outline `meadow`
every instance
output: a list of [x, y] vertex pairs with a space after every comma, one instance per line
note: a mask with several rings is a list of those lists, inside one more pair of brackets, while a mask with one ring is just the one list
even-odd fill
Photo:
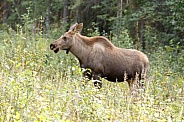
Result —
[[184, 120], [184, 51], [177, 45], [161, 47], [156, 47], [152, 50], [146, 52], [150, 61], [149, 82], [146, 82], [145, 92], [141, 92], [137, 98], [132, 97], [130, 94], [127, 82], [119, 83], [113, 83], [103, 79], [103, 88], [99, 90], [95, 89], [92, 82], [85, 83], [77, 60], [70, 52], [67, 56], [64, 50], [56, 54], [49, 49], [49, 44], [60, 36], [54, 37], [51, 33], [47, 35], [37, 33], [35, 34], [22, 31], [21, 27], [17, 27], [17, 31], [9, 30], [8, 32], [4, 30], [0, 31], [0, 97], [0, 121], [3, 122], [54, 122], [132, 122], [183, 122]]

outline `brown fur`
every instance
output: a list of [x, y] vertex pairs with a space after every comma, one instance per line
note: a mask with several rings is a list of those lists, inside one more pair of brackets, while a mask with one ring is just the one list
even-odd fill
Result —
[[75, 35], [79, 37], [78, 38], [82, 39], [87, 45], [92, 46], [96, 43], [98, 43], [105, 46], [107, 48], [111, 48], [115, 47], [108, 39], [102, 36], [89, 37], [83, 36], [79, 34], [77, 34]]
[[[80, 31], [82, 30], [82, 24], [76, 24], [71, 27], [69, 31], [67, 32], [57, 40], [52, 43], [51, 42], [50, 48], [56, 52], [60, 50], [65, 50], [69, 51], [79, 59], [81, 69], [82, 68], [88, 68], [92, 70], [92, 74], [88, 75], [89, 79], [93, 78], [95, 80], [100, 80], [100, 77], [103, 77], [110, 81], [115, 82], [119, 82], [128, 81], [130, 88], [132, 89], [134, 83], [142, 78], [143, 73], [143, 77], [147, 77], [149, 60], [145, 54], [137, 50], [131, 49], [127, 49], [119, 48], [115, 46], [106, 38], [101, 36], [89, 37], [84, 36], [80, 35]], [[101, 88], [101, 83], [100, 86]]]

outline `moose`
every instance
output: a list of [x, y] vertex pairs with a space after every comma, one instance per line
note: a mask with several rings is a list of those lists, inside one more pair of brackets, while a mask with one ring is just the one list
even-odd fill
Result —
[[70, 51], [79, 61], [80, 65], [81, 68], [86, 69], [84, 73], [82, 74], [86, 77], [87, 76], [89, 80], [93, 80], [94, 82], [94, 86], [101, 89], [102, 85], [101, 78], [104, 78], [112, 82], [120, 82], [127, 81], [129, 85], [130, 90], [134, 89], [136, 85], [137, 86], [141, 86], [143, 84], [138, 83], [142, 79], [147, 78], [148, 74], [149, 61], [147, 57], [143, 52], [133, 49], [129, 49], [119, 48], [115, 46], [106, 38], [102, 36], [99, 36], [89, 37], [81, 35], [80, 32], [81, 32], [83, 27], [83, 23], [77, 24], [79, 23], [76, 23], [70, 27], [69, 31], [64, 33], [61, 37], [50, 44], [50, 49], [54, 51], [56, 53], [60, 50], [66, 50], [67, 55]]

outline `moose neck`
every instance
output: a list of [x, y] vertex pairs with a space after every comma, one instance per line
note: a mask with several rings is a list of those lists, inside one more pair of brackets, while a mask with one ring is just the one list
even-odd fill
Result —
[[70, 48], [70, 52], [78, 58], [80, 63], [83, 64], [86, 62], [87, 62], [88, 57], [90, 52], [91, 52], [92, 48], [91, 46], [86, 44], [85, 41], [88, 37], [83, 36], [79, 34], [77, 34], [74, 36], [74, 40], [72, 41], [74, 41], [73, 46]]

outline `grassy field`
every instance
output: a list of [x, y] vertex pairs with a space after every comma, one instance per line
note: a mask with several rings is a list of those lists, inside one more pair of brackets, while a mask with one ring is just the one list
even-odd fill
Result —
[[43, 35], [34, 35], [24, 34], [20, 31], [19, 33], [12, 31], [9, 33], [2, 31], [0, 33], [0, 83], [0, 122], [7, 122], [11, 121], [16, 122], [51, 122], [68, 122], [72, 121], [83, 122], [133, 122], [183, 122], [184, 120], [184, 74], [184, 50], [177, 51], [177, 47], [154, 48], [155, 50], [147, 54], [150, 60], [150, 64], [149, 83], [146, 83], [146, 91], [141, 93], [138, 98], [132, 98], [130, 95], [128, 86], [126, 82], [120, 83], [112, 83], [103, 79], [103, 88], [100, 90], [95, 89], [92, 82], [84, 83], [84, 80], [81, 76], [81, 71], [77, 59], [72, 54], [66, 55], [64, 50], [55, 55], [49, 48], [49, 44], [54, 40], [50, 37], [47, 37]]

